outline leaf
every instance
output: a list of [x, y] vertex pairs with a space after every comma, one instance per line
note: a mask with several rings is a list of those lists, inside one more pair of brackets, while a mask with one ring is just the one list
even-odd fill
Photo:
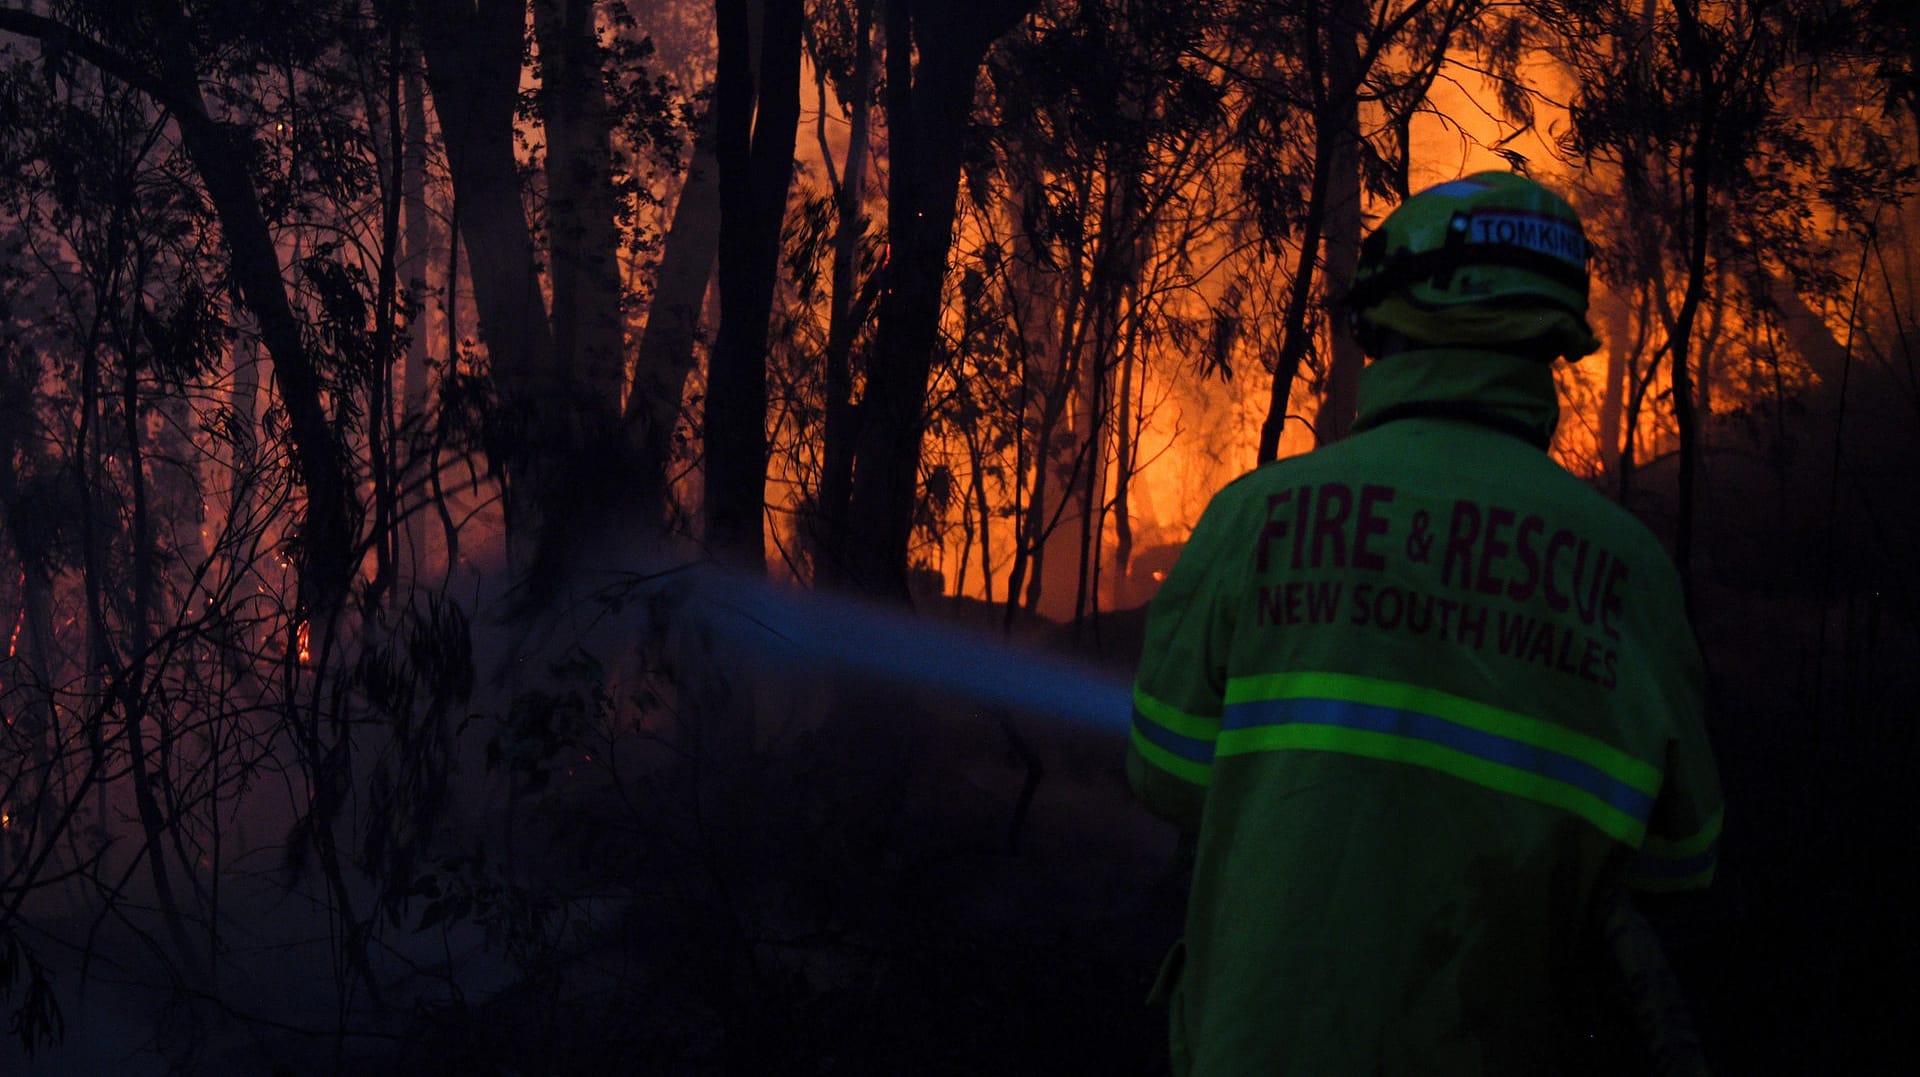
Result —
[[415, 933], [422, 932], [446, 919], [449, 911], [449, 903], [444, 899], [430, 902], [422, 911], [420, 918], [414, 929]]

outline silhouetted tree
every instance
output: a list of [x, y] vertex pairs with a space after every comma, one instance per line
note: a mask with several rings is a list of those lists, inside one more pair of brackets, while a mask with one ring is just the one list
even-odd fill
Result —
[[[303, 580], [302, 606], [321, 615], [343, 599], [354, 567], [358, 508], [348, 481], [335, 421], [326, 404], [328, 386], [303, 336], [282, 276], [282, 266], [249, 164], [253, 157], [251, 137], [213, 118], [200, 86], [212, 72], [204, 54], [209, 21], [173, 2], [131, 8], [109, 3], [56, 4], [51, 16], [16, 8], [0, 8], [0, 30], [38, 39], [60, 62], [81, 61], [142, 92], [171, 113], [219, 220], [235, 288], [248, 306], [271, 356], [307, 501], [300, 545]], [[219, 27], [228, 35], [241, 28]]]
[[779, 266], [780, 238], [792, 174], [799, 109], [800, 57], [804, 10], [803, 0], [764, 0], [757, 49], [747, 0], [715, 0], [719, 47], [715, 86], [715, 141], [720, 187], [720, 327], [709, 366], [704, 429], [704, 504], [707, 543], [724, 558], [757, 569], [764, 568], [768, 325]]
[[[1781, 92], [1797, 75], [1812, 79], [1835, 54], [1803, 51], [1829, 5], [1813, 2], [1705, 4], [1692, 0], [1540, 5], [1541, 17], [1565, 42], [1558, 50], [1579, 76], [1567, 144], [1578, 153], [1619, 168], [1628, 226], [1626, 258], [1611, 263], [1627, 279], [1642, 275], [1669, 283], [1653, 288], [1654, 309], [1665, 312], [1661, 344], [1679, 442], [1674, 556], [1684, 576], [1692, 565], [1702, 405], [1710, 405], [1703, 348], [1709, 342], [1701, 316], [1720, 309], [1714, 293], [1715, 280], [1740, 283], [1750, 310], [1766, 312], [1775, 272], [1812, 285], [1822, 274], [1823, 245], [1813, 236], [1802, 208], [1825, 195], [1848, 220], [1864, 227], [1861, 209], [1884, 202], [1890, 173], [1846, 161], [1818, 161], [1807, 119], [1784, 105]], [[1728, 266], [1752, 269], [1728, 276]]]
[[1419, 108], [1460, 32], [1485, 8], [1484, 0], [1344, 0], [1334, 5], [1307, 4], [1281, 9], [1254, 3], [1239, 11], [1235, 24], [1249, 51], [1241, 92], [1246, 100], [1238, 132], [1248, 153], [1247, 184], [1260, 212], [1260, 223], [1277, 254], [1297, 243], [1267, 416], [1261, 429], [1256, 462], [1275, 459], [1295, 382], [1318, 340], [1327, 340], [1331, 353], [1316, 381], [1326, 393], [1315, 425], [1321, 443], [1341, 437], [1351, 422], [1361, 356], [1353, 342], [1314, 311], [1314, 296], [1334, 296], [1347, 283], [1359, 249], [1362, 196], [1405, 196], [1405, 125]]
[[860, 405], [849, 507], [851, 524], [844, 549], [828, 551], [827, 563], [834, 575], [867, 592], [906, 598], [907, 553], [916, 501], [928, 381], [932, 369], [963, 157], [981, 62], [990, 46], [1031, 9], [1036, 0], [988, 0], [959, 6], [936, 0], [889, 0], [881, 7], [885, 41], [885, 87], [882, 99], [887, 124], [889, 252], [884, 290], [879, 301], [877, 336]]

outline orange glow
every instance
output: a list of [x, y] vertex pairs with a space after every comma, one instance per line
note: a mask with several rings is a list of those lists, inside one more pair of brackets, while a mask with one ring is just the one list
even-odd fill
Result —
[[12, 658], [17, 655], [17, 643], [24, 622], [25, 610], [25, 598], [26, 576], [23, 569], [20, 578], [20, 586], [22, 597], [21, 608], [10, 635], [7, 657]]
[[297, 659], [303, 666], [311, 663], [310, 637], [310, 623], [303, 620], [296, 626], [296, 641]]
[[13, 821], [10, 811], [3, 807], [0, 807], [0, 830], [10, 829]]

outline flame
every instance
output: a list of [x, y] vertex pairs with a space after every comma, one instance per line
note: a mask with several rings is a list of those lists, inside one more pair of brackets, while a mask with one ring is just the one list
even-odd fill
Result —
[[26, 574], [24, 568], [20, 575], [20, 588], [22, 596], [21, 607], [10, 635], [7, 657], [12, 658], [17, 655], [17, 645], [24, 621], [25, 609]]
[[13, 818], [9, 810], [4, 807], [0, 807], [0, 830], [4, 830], [11, 829]]
[[298, 662], [303, 665], [308, 665], [311, 661], [311, 630], [310, 622], [303, 620], [297, 623], [295, 633], [297, 657]]

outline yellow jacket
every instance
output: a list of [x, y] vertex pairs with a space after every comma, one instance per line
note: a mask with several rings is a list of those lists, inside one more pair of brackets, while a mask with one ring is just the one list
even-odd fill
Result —
[[1560, 1073], [1575, 1065], [1583, 1045], [1577, 1016], [1596, 979], [1597, 898], [1622, 881], [1658, 890], [1704, 886], [1711, 878], [1723, 808], [1702, 720], [1701, 662], [1671, 563], [1652, 535], [1628, 514], [1556, 465], [1542, 449], [1558, 416], [1548, 367], [1500, 355], [1462, 351], [1394, 356], [1363, 373], [1360, 419], [1350, 440], [1246, 474], [1215, 496], [1152, 606], [1135, 690], [1129, 780], [1150, 809], [1199, 830], [1185, 942], [1166, 970], [1177, 1074]]

